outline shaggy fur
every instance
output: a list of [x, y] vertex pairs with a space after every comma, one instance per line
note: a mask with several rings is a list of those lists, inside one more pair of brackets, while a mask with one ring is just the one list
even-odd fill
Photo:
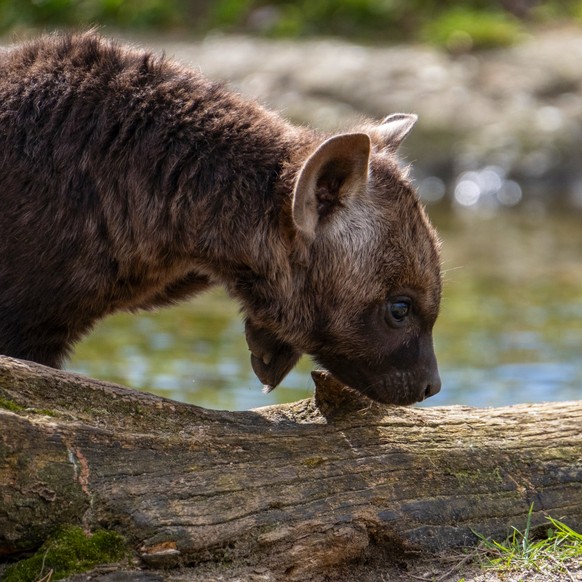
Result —
[[[118, 310], [150, 309], [185, 299], [219, 283], [242, 305], [253, 368], [264, 383], [274, 388], [303, 353], [309, 353], [349, 385], [383, 402], [409, 403], [433, 394], [441, 387], [430, 336], [440, 302], [440, 273], [437, 238], [394, 154], [396, 149], [414, 123], [414, 117], [400, 114], [340, 136], [328, 136], [287, 124], [283, 119], [196, 72], [147, 52], [124, 48], [93, 33], [44, 37], [0, 54], [0, 353], [58, 367], [76, 341], [99, 319]], [[410, 308], [403, 321], [394, 321], [391, 309], [403, 298]]]

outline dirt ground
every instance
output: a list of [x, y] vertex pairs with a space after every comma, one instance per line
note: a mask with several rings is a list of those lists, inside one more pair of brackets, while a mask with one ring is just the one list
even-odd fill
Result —
[[502, 571], [484, 567], [480, 565], [474, 553], [464, 555], [460, 553], [447, 556], [412, 558], [381, 563], [377, 561], [367, 563], [349, 565], [325, 574], [317, 574], [302, 572], [279, 574], [265, 568], [223, 566], [219, 572], [216, 568], [208, 569], [203, 567], [164, 571], [140, 570], [127, 570], [112, 566], [96, 569], [91, 572], [67, 578], [68, 582], [282, 582], [426, 582], [582, 582], [582, 562], [568, 564], [561, 569], [557, 564], [549, 563], [537, 564], [538, 570]]
[[539, 564], [539, 571], [531, 570], [526, 570], [511, 572], [497, 570], [480, 566], [476, 559], [471, 560], [468, 556], [458, 555], [449, 557], [431, 558], [426, 558], [416, 562], [410, 561], [392, 565], [384, 570], [379, 567], [366, 571], [360, 565], [351, 572], [349, 567], [338, 573], [338, 577], [323, 579], [327, 582], [410, 582], [416, 581], [437, 582], [563, 582], [582, 581], [582, 563], [574, 564], [568, 564], [567, 569], [560, 571], [555, 564]]

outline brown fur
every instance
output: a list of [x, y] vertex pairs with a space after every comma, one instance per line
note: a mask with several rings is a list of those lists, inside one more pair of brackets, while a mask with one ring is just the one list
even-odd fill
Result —
[[[424, 398], [441, 388], [430, 336], [440, 302], [440, 275], [437, 238], [410, 184], [396, 160], [395, 151], [414, 123], [413, 116], [397, 115], [347, 134], [332, 137], [289, 125], [283, 119], [189, 69], [146, 52], [123, 48], [92, 33], [45, 37], [0, 54], [0, 353], [59, 367], [71, 346], [101, 317], [118, 310], [149, 309], [183, 300], [216, 284], [223, 285], [242, 307], [253, 368], [264, 383], [275, 387], [303, 353], [310, 353], [346, 383], [380, 401], [406, 403]], [[404, 322], [393, 322], [389, 306], [401, 296], [412, 303]]]

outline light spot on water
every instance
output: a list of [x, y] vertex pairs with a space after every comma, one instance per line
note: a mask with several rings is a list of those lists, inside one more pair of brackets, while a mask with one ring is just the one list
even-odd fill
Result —
[[443, 180], [435, 176], [431, 176], [424, 179], [418, 184], [418, 193], [421, 199], [426, 202], [437, 202], [443, 198], [446, 192], [446, 186]]
[[513, 180], [507, 179], [505, 169], [499, 166], [487, 166], [481, 169], [463, 172], [458, 177], [454, 191], [454, 199], [457, 204], [464, 207], [477, 207], [481, 209], [495, 210], [500, 205], [509, 207], [517, 205], [522, 199], [522, 190], [519, 184]]
[[506, 180], [496, 194], [498, 200], [502, 205], [507, 206], [515, 206], [521, 201], [522, 197], [522, 190], [519, 184], [512, 180]]
[[467, 177], [467, 174], [476, 174], [473, 172], [467, 172], [464, 176], [457, 184], [454, 191], [454, 195], [456, 202], [463, 206], [473, 206], [478, 202], [481, 192], [478, 185], [471, 177]]
[[550, 133], [560, 130], [563, 126], [563, 114], [557, 107], [549, 106], [545, 106], [538, 109], [536, 113], [536, 125], [541, 131]]

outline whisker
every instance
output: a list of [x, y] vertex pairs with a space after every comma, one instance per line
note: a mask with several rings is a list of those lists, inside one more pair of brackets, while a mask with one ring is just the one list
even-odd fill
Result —
[[452, 267], [442, 271], [442, 275], [445, 275], [452, 271], [454, 271], [465, 268], [464, 264], [460, 266]]

